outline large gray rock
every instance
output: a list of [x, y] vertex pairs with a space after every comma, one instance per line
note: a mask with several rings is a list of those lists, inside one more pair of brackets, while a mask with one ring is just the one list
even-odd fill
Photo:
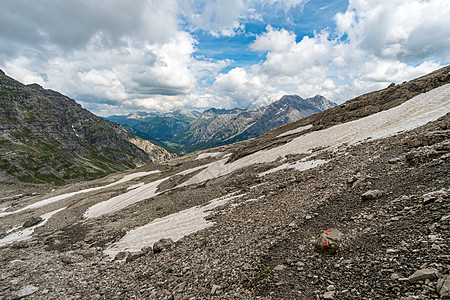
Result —
[[16, 292], [15, 296], [20, 299], [28, 296], [38, 291], [39, 289], [39, 288], [32, 285], [28, 285], [26, 286], [25, 286], [17, 292]]
[[436, 292], [440, 295], [442, 299], [450, 299], [450, 275], [446, 275], [448, 276], [443, 277], [438, 280]]
[[429, 269], [424, 269], [418, 270], [408, 277], [408, 280], [411, 282], [423, 281], [427, 279], [431, 280], [439, 278], [438, 277], [438, 270], [433, 268], [427, 268]]
[[315, 250], [320, 253], [327, 253], [332, 254], [336, 252], [339, 248], [340, 246], [340, 242], [343, 238], [344, 234], [337, 229], [328, 229], [323, 232], [318, 239], [315, 244]]
[[34, 216], [30, 218], [22, 225], [24, 228], [31, 227], [38, 224], [44, 220], [40, 217]]
[[383, 191], [379, 190], [369, 190], [361, 195], [361, 198], [364, 200], [374, 200], [382, 196], [383, 195]]
[[171, 248], [174, 244], [173, 240], [169, 238], [167, 239], [161, 239], [153, 245], [153, 252], [155, 253], [159, 253], [164, 250], [167, 249]]

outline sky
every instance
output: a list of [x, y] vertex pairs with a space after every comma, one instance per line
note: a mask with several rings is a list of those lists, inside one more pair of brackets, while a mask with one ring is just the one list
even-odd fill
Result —
[[117, 0], [3, 0], [0, 12], [0, 68], [8, 75], [26, 84], [36, 83], [67, 95], [95, 114], [102, 116], [140, 111], [169, 111], [177, 109], [246, 108], [269, 104], [286, 94], [296, 94], [305, 98], [319, 94], [338, 104], [369, 91], [381, 89], [393, 82], [402, 83], [450, 64], [450, 1], [446, 0]]

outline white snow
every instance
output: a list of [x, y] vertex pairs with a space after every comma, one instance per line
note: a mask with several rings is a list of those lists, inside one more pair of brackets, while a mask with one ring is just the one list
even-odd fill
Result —
[[134, 185], [129, 186], [127, 189], [127, 190], [131, 190], [142, 186], [146, 183], [141, 182], [139, 183], [138, 183]]
[[283, 133], [277, 136], [277, 137], [281, 137], [297, 133], [299, 133], [308, 129], [312, 127], [313, 127], [310, 123], [309, 125], [300, 127], [297, 128]]
[[284, 164], [264, 172], [261, 173], [257, 176], [261, 177], [281, 170], [288, 169], [295, 169], [299, 171], [304, 171], [324, 164], [329, 161], [323, 160], [311, 160], [309, 161], [299, 161], [292, 163], [286, 163]]
[[450, 111], [450, 83], [417, 96], [399, 106], [353, 121], [331, 127], [323, 130], [311, 132], [296, 138], [290, 142], [275, 148], [267, 150], [262, 150], [246, 156], [231, 163], [225, 164], [226, 160], [225, 158], [214, 163], [179, 186], [186, 186], [192, 184], [198, 184], [214, 178], [229, 174], [237, 170], [254, 164], [271, 162], [281, 157], [291, 154], [311, 153], [312, 149], [319, 148], [331, 149], [343, 144], [353, 145], [362, 142], [368, 138], [377, 139], [385, 138], [396, 134], [403, 131], [408, 131], [426, 124], [443, 116]]
[[39, 223], [38, 224], [20, 231], [18, 232], [14, 232], [8, 235], [1, 239], [0, 240], [0, 247], [9, 244], [20, 241], [22, 241], [30, 239], [32, 234], [36, 228], [37, 228], [44, 225], [53, 215], [61, 211], [67, 207], [63, 207], [63, 208], [58, 209], [40, 216], [40, 217], [44, 220]]
[[104, 186], [90, 188], [74, 192], [64, 194], [56, 196], [36, 202], [17, 210], [9, 212], [4, 212], [0, 213], [0, 217], [1, 217], [17, 213], [25, 210], [39, 208], [52, 203], [74, 196], [79, 194], [86, 193], [103, 189], [111, 187], [131, 180], [135, 178], [141, 177], [160, 172], [158, 169], [154, 171], [144, 172], [138, 172], [131, 174], [126, 175], [121, 179], [117, 181]]
[[[107, 200], [94, 205], [85, 212], [83, 216], [86, 218], [93, 218], [98, 217], [105, 214], [116, 212], [125, 208], [133, 204], [146, 199], [154, 197], [158, 195], [164, 191], [162, 191], [157, 193], [158, 187], [161, 183], [171, 178], [171, 176], [152, 182], [142, 185], [133, 190], [131, 190], [123, 194], [114, 197]], [[213, 163], [203, 165], [182, 171], [173, 176], [182, 175], [187, 175], [191, 173], [201, 169], [206, 168], [212, 164]]]
[[214, 223], [204, 219], [209, 215], [209, 211], [228, 202], [233, 199], [244, 196], [246, 194], [234, 195], [238, 192], [234, 192], [225, 196], [211, 200], [207, 205], [201, 206], [195, 206], [185, 210], [160, 218], [156, 219], [149, 223], [128, 232], [121, 240], [104, 250], [104, 254], [108, 255], [112, 259], [121, 251], [137, 252], [146, 247], [151, 247], [156, 242], [163, 238], [171, 238], [174, 242], [187, 235], [212, 226]]
[[216, 157], [221, 156], [225, 153], [221, 152], [213, 152], [209, 153], [205, 153], [199, 154], [195, 160], [198, 160], [211, 157]]
[[160, 194], [156, 192], [159, 184], [168, 179], [169, 178], [164, 178], [159, 180], [145, 184], [140, 187], [109, 199], [109, 200], [104, 201], [96, 204], [87, 209], [87, 211], [83, 214], [84, 218], [93, 218], [98, 217], [102, 215], [118, 211], [130, 205], [135, 203], [155, 196]]

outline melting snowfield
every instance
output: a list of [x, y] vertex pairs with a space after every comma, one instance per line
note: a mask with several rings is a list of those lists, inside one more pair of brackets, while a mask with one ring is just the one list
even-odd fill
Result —
[[[165, 178], [152, 182], [145, 184], [141, 184], [138, 186], [133, 186], [135, 189], [132, 190], [94, 205], [85, 212], [83, 216], [86, 218], [93, 218], [98, 217], [102, 215], [111, 213], [116, 212], [125, 208], [135, 203], [154, 197], [165, 191], [157, 192], [159, 185], [163, 182], [170, 179], [172, 176], [170, 176]], [[182, 176], [187, 175], [196, 171], [206, 168], [212, 164], [213, 163], [203, 165], [182, 171], [173, 176], [184, 175]]]
[[42, 207], [49, 204], [65, 199], [76, 195], [86, 193], [103, 189], [111, 187], [131, 180], [136, 178], [141, 177], [160, 172], [158, 169], [154, 171], [144, 172], [139, 172], [131, 174], [126, 175], [121, 179], [117, 181], [104, 186], [90, 188], [74, 192], [64, 194], [52, 197], [29, 205], [17, 210], [9, 212], [4, 212], [0, 213], [0, 217], [1, 217], [21, 212], [25, 210], [33, 209]]
[[174, 242], [187, 235], [212, 226], [214, 223], [204, 219], [209, 215], [209, 211], [228, 202], [233, 199], [244, 196], [246, 194], [234, 195], [238, 192], [235, 192], [219, 198], [211, 200], [207, 205], [201, 206], [196, 206], [167, 216], [156, 219], [150, 223], [130, 231], [118, 242], [105, 249], [104, 253], [113, 259], [120, 251], [137, 252], [146, 247], [151, 247], [156, 242], [163, 238], [171, 238]]
[[158, 192], [157, 194], [158, 186], [164, 181], [168, 178], [164, 178], [159, 180], [145, 184], [137, 188], [125, 193], [109, 199], [109, 200], [101, 202], [92, 206], [82, 215], [86, 218], [93, 218], [98, 217], [104, 214], [112, 213], [120, 210], [130, 205], [135, 203], [155, 196], [159, 194]]
[[285, 132], [277, 136], [277, 137], [281, 137], [286, 136], [304, 131], [313, 127], [312, 125], [306, 125], [308, 126], [299, 127], [295, 129]]
[[198, 184], [214, 178], [229, 174], [237, 170], [254, 164], [271, 162], [281, 157], [291, 154], [311, 153], [312, 149], [319, 148], [323, 148], [330, 149], [335, 148], [345, 143], [349, 145], [354, 145], [363, 141], [369, 138], [373, 140], [389, 137], [403, 131], [411, 130], [424, 125], [445, 115], [450, 111], [450, 83], [440, 87], [419, 95], [400, 105], [391, 109], [368, 116], [364, 118], [331, 127], [323, 130], [311, 132], [294, 139], [290, 142], [278, 147], [267, 150], [262, 150], [249, 155], [230, 163], [226, 164], [227, 159], [223, 159], [216, 162], [187, 181], [179, 186], [186, 186], [192, 184]]
[[310, 161], [299, 161], [292, 163], [286, 163], [277, 167], [261, 173], [257, 176], [261, 177], [281, 170], [290, 169], [295, 169], [299, 171], [304, 171], [324, 164], [328, 162], [329, 161], [323, 160], [312, 160]]
[[211, 157], [218, 157], [223, 155], [225, 153], [221, 152], [213, 152], [209, 153], [205, 153], [199, 154], [195, 160], [198, 160]]
[[35, 229], [39, 227], [44, 225], [53, 215], [65, 209], [66, 207], [53, 211], [39, 216], [44, 220], [39, 223], [38, 224], [28, 228], [26, 228], [20, 231], [11, 233], [11, 234], [1, 239], [0, 240], [0, 247], [11, 243], [27, 240], [31, 238], [31, 236]]

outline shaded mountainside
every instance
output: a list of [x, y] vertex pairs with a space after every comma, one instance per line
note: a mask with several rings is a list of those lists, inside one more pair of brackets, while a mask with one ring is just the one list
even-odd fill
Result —
[[[167, 162], [149, 165], [88, 182], [70, 185], [51, 192], [43, 189], [30, 196], [18, 196], [0, 201], [0, 298], [15, 299], [26, 296], [33, 299], [262, 299], [449, 299], [450, 295], [450, 112], [450, 66], [418, 79], [353, 99], [340, 106], [274, 129], [254, 139], [186, 155]], [[340, 232], [331, 240], [331, 232]]]
[[184, 111], [176, 111], [172, 113], [162, 114], [133, 113], [126, 116], [111, 116], [106, 119], [122, 124], [127, 125], [146, 134], [162, 143], [168, 148], [183, 154], [203, 149], [211, 148], [253, 138], [261, 135], [275, 127], [293, 122], [315, 113], [334, 107], [335, 104], [320, 96], [304, 99], [296, 95], [288, 95], [265, 107], [258, 107], [254, 109], [221, 109], [211, 108], [200, 114], [197, 112], [191, 113]]
[[154, 146], [149, 142], [136, 137], [128, 133], [116, 124], [96, 116], [84, 109], [73, 100], [55, 91], [47, 90], [36, 84], [26, 86], [7, 76], [2, 71], [0, 79], [0, 180], [4, 183], [17, 180], [32, 183], [47, 183], [62, 184], [66, 182], [84, 180], [96, 178], [115, 172], [153, 162], [164, 160], [174, 156], [163, 148]]

